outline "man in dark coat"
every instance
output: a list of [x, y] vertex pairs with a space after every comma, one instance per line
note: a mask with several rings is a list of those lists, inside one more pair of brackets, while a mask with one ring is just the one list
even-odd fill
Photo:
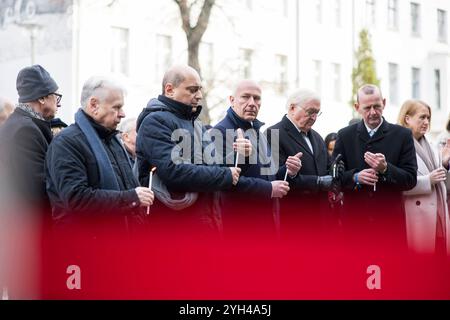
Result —
[[4, 281], [0, 280], [0, 286], [8, 291], [9, 297], [15, 299], [34, 299], [36, 292], [27, 285], [25, 289], [22, 281], [35, 280], [37, 275], [33, 271], [39, 264], [35, 255], [30, 253], [41, 252], [41, 235], [45, 225], [51, 221], [50, 212], [50, 206], [45, 187], [45, 155], [52, 138], [49, 120], [54, 118], [61, 96], [57, 93], [58, 87], [55, 81], [45, 69], [39, 65], [23, 68], [18, 74], [16, 85], [19, 97], [18, 104], [11, 116], [0, 126], [0, 224], [8, 228], [0, 231], [2, 237], [0, 244], [0, 252], [8, 254], [0, 263], [0, 269], [8, 275]]
[[76, 226], [81, 223], [85, 226], [92, 227], [91, 232], [97, 233], [97, 223], [103, 224], [107, 223], [112, 227], [125, 231], [144, 222], [145, 216], [145, 208], [150, 206], [153, 202], [153, 192], [147, 188], [140, 187], [133, 175], [126, 152], [117, 137], [117, 126], [125, 115], [123, 111], [124, 99], [124, 89], [118, 84], [103, 77], [92, 77], [84, 85], [81, 95], [81, 104], [83, 108], [78, 111], [75, 116], [75, 123], [64, 130], [55, 138], [48, 151], [46, 159], [47, 175], [47, 188], [53, 210], [53, 217], [57, 225]]
[[35, 210], [49, 210], [49, 204], [45, 186], [44, 162], [48, 146], [52, 139], [52, 135], [49, 120], [54, 119], [61, 97], [58, 93], [58, 85], [46, 70], [40, 64], [22, 69], [19, 73], [16, 84], [19, 97], [19, 103], [10, 117], [0, 128], [0, 165], [8, 181], [1, 182], [8, 186], [7, 192], [11, 192], [12, 199], [16, 199], [19, 203]]
[[384, 239], [395, 240], [402, 244], [406, 243], [405, 219], [402, 200], [402, 191], [411, 190], [416, 184], [416, 177], [417, 165], [414, 145], [411, 131], [400, 126], [388, 123], [382, 116], [386, 103], [379, 88], [373, 85], [365, 85], [358, 91], [357, 102], [354, 107], [362, 115], [363, 120], [339, 131], [337, 140], [333, 155], [342, 154], [346, 169], [343, 177], [345, 218], [344, 225], [350, 234], [375, 236], [376, 240]]
[[207, 142], [203, 139], [205, 129], [197, 118], [201, 112], [202, 89], [200, 77], [193, 68], [186, 66], [174, 66], [167, 71], [163, 80], [163, 94], [156, 99], [151, 100], [138, 118], [137, 128], [138, 132], [137, 143], [137, 162], [139, 174], [139, 179], [142, 185], [148, 185], [150, 170], [156, 168], [154, 184], [157, 201], [151, 211], [149, 224], [167, 231], [173, 231], [179, 228], [187, 231], [191, 226], [207, 233], [217, 231], [217, 212], [214, 205], [212, 193], [219, 190], [229, 189], [238, 182], [240, 169], [222, 167], [206, 162], [203, 157], [204, 151], [208, 146]]
[[[279, 220], [278, 199], [286, 196], [289, 190], [289, 183], [283, 180], [288, 169], [288, 176], [295, 177], [301, 167], [300, 154], [295, 153], [285, 158], [280, 167], [272, 158], [271, 151], [266, 138], [259, 130], [264, 124], [257, 119], [261, 104], [261, 89], [259, 85], [249, 79], [240, 82], [230, 99], [231, 105], [224, 119], [213, 128], [220, 131], [216, 134], [212, 133], [215, 137], [217, 149], [221, 150], [226, 163], [234, 167], [236, 157], [240, 156], [237, 162], [238, 166], [242, 169], [241, 178], [238, 184], [231, 192], [221, 192], [221, 206], [224, 231], [226, 234], [235, 233], [242, 233], [247, 234], [251, 231], [264, 234], [268, 232], [273, 234], [279, 228]], [[240, 155], [237, 149], [233, 147], [234, 139], [242, 140], [244, 131], [249, 141], [251, 149], [255, 151]]]
[[269, 128], [266, 133], [269, 142], [278, 144], [280, 165], [284, 163], [288, 157], [302, 152], [302, 167], [297, 177], [291, 183], [291, 192], [281, 202], [281, 226], [283, 230], [292, 233], [301, 233], [306, 228], [315, 228], [307, 231], [317, 232], [327, 225], [333, 225], [334, 218], [331, 213], [328, 203], [328, 192], [332, 190], [333, 184], [332, 178], [329, 174], [330, 160], [325, 143], [320, 135], [312, 128], [321, 113], [321, 105], [320, 96], [309, 90], [298, 90], [287, 99], [287, 113], [280, 122]]

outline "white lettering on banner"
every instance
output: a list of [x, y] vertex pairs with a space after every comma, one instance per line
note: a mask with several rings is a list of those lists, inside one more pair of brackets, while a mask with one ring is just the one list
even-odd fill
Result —
[[70, 265], [72, 266], [68, 266], [66, 273], [70, 275], [67, 279], [66, 284], [68, 289], [71, 290], [81, 290], [81, 269], [80, 267], [75, 265]]
[[367, 279], [367, 288], [370, 290], [381, 290], [381, 268], [376, 265], [372, 265], [367, 268], [367, 274], [371, 276]]

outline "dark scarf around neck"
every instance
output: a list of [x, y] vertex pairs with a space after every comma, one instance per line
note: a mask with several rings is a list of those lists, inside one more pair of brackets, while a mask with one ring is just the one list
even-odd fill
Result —
[[[80, 128], [82, 132], [85, 136], [97, 161], [100, 178], [100, 188], [108, 190], [120, 190], [119, 184], [115, 175], [114, 170], [111, 164], [110, 160], [102, 142], [99, 137], [91, 122], [81, 109], [75, 114], [75, 121]], [[113, 139], [117, 139], [115, 136]]]

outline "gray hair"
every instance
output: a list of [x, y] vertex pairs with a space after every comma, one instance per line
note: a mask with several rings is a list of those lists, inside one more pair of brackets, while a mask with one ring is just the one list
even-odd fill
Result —
[[298, 89], [290, 95], [287, 101], [286, 105], [286, 109], [289, 110], [290, 106], [293, 104], [298, 106], [302, 106], [306, 103], [310, 101], [321, 101], [320, 96], [313, 91], [308, 89]]
[[81, 94], [81, 105], [84, 109], [88, 103], [90, 98], [94, 96], [98, 98], [100, 101], [104, 101], [107, 97], [110, 91], [120, 91], [124, 95], [126, 94], [126, 90], [123, 85], [119, 83], [114, 80], [104, 77], [100, 76], [93, 76], [87, 80], [83, 86]]
[[121, 123], [119, 127], [119, 131], [120, 131], [123, 133], [127, 133], [131, 132], [131, 130], [135, 129], [136, 124], [137, 120], [136, 118], [128, 118]]

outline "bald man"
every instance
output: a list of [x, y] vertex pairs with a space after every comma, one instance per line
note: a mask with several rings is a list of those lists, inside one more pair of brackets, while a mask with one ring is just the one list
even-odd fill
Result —
[[156, 197], [155, 205], [150, 214], [154, 226], [161, 224], [163, 228], [173, 228], [177, 226], [186, 230], [191, 226], [210, 231], [217, 227], [217, 216], [211, 205], [211, 192], [229, 189], [238, 183], [240, 169], [208, 165], [203, 160], [203, 151], [207, 146], [202, 140], [205, 129], [197, 119], [202, 110], [201, 104], [203, 96], [200, 76], [193, 68], [179, 64], [169, 69], [164, 76], [162, 86], [162, 94], [157, 98], [150, 101], [139, 117], [137, 123], [138, 134], [136, 148], [139, 179], [141, 185], [148, 185], [150, 169], [156, 168], [156, 172], [152, 181]]
[[[244, 80], [239, 82], [230, 98], [231, 105], [224, 119], [217, 124], [214, 129], [220, 131], [220, 135], [216, 134], [216, 145], [222, 150], [226, 163], [233, 166], [237, 165], [242, 169], [240, 182], [232, 192], [222, 193], [221, 198], [223, 227], [226, 234], [247, 233], [251, 231], [265, 233], [277, 230], [279, 212], [275, 210], [277, 199], [282, 198], [290, 191], [289, 182], [285, 181], [285, 175], [289, 179], [296, 176], [301, 167], [300, 154], [288, 157], [285, 164], [282, 168], [278, 168], [278, 161], [273, 161], [268, 143], [260, 129], [264, 124], [257, 119], [262, 100], [262, 91], [260, 86], [252, 80]], [[251, 145], [250, 151], [246, 154], [233, 147], [233, 142], [248, 138]], [[217, 137], [222, 137], [221, 143], [217, 142]], [[232, 135], [227, 133], [231, 131]]]

